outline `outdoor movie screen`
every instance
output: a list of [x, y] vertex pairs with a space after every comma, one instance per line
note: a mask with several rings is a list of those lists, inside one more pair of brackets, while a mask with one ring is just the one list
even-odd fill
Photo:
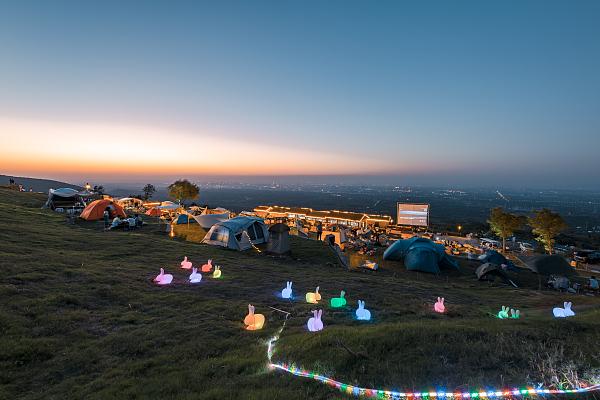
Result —
[[428, 227], [429, 209], [429, 204], [401, 203], [397, 203], [397, 225], [420, 226]]

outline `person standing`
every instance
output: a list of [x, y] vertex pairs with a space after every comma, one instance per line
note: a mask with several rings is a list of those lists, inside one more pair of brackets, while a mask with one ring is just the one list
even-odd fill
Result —
[[108, 209], [105, 209], [104, 214], [103, 212], [104, 227], [106, 230], [109, 226], [109, 222], [110, 214]]
[[317, 227], [316, 225], [317, 231], [317, 240], [322, 240], [323, 227], [321, 221], [317, 222]]

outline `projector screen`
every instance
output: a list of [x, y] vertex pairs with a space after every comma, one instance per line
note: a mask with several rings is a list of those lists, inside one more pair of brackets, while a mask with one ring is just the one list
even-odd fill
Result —
[[428, 226], [429, 210], [429, 204], [401, 203], [397, 203], [397, 225], [418, 226]]

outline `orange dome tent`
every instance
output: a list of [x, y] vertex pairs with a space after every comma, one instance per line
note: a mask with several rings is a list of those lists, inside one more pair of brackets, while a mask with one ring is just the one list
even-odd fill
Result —
[[162, 211], [158, 208], [154, 207], [156, 208], [152, 208], [145, 213], [146, 215], [158, 217], [162, 215]]
[[95, 220], [99, 220], [103, 218], [104, 211], [108, 208], [110, 213], [110, 218], [113, 218], [118, 215], [119, 217], [126, 218], [127, 216], [122, 207], [116, 203], [110, 200], [104, 199], [100, 200], [96, 200], [90, 203], [82, 212], [80, 216], [83, 219], [91, 221]]

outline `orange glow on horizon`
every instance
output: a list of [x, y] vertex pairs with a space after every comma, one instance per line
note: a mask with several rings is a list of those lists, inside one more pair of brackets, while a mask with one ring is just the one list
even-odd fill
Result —
[[11, 119], [0, 117], [0, 132], [3, 138], [3, 143], [0, 160], [0, 170], [6, 174], [46, 177], [53, 176], [123, 177], [209, 175], [315, 175], [386, 174], [393, 170], [407, 172], [408, 168], [395, 161], [392, 165], [374, 154], [355, 156], [344, 154], [342, 148], [304, 149], [298, 145], [291, 147], [276, 143], [258, 143], [229, 137], [225, 134], [194, 133], [135, 126]]

